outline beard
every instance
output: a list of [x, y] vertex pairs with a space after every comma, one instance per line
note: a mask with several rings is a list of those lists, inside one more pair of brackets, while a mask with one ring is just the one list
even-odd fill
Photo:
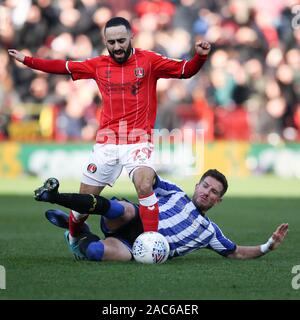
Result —
[[205, 205], [200, 202], [202, 201], [197, 200], [197, 199], [194, 195], [192, 198], [192, 201], [195, 206], [202, 215], [204, 216], [206, 211], [207, 211], [214, 206], [212, 205], [214, 204], [209, 204]]
[[[114, 61], [120, 64], [125, 63], [128, 59], [132, 51], [132, 48], [131, 43], [129, 43], [128, 48], [125, 50], [122, 49], [113, 51], [108, 50], [108, 51], [110, 55]], [[117, 57], [116, 54], [123, 54], [121, 53], [125, 54], [121, 57]]]

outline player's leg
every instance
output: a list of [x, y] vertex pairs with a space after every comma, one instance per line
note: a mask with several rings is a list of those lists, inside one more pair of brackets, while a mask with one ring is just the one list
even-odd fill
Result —
[[[59, 181], [55, 178], [48, 178], [41, 187], [35, 190], [35, 198], [37, 201], [41, 201], [53, 203], [63, 206], [85, 216], [85, 212], [96, 215], [102, 215], [105, 219], [105, 224], [110, 230], [115, 231], [127, 223], [135, 217], [135, 208], [133, 204], [127, 201], [111, 200], [108, 199], [99, 195], [70, 193], [58, 193], [59, 185]], [[56, 225], [59, 226], [68, 228], [65, 223], [65, 214], [58, 210], [48, 210], [46, 213], [47, 219]]]
[[[84, 223], [88, 217], [89, 213], [88, 214], [88, 210], [85, 214], [84, 211], [71, 210], [70, 212], [69, 219], [69, 233], [70, 231], [69, 238], [70, 244], [72, 244], [76, 242], [82, 231], [82, 228]], [[99, 195], [104, 188], [103, 186], [97, 186], [89, 185], [82, 183], [81, 183], [79, 192], [84, 196], [90, 196], [91, 194], [95, 195]], [[77, 199], [76, 198], [76, 202], [74, 198], [74, 205], [81, 201]]]
[[[113, 225], [106, 224], [109, 220], [101, 215], [101, 229], [105, 236], [105, 240], [98, 241], [89, 236], [88, 236], [81, 241], [79, 241], [80, 251], [85, 255], [87, 259], [99, 261], [105, 260], [120, 261], [127, 261], [132, 259], [132, 247], [135, 240], [143, 231], [143, 226], [138, 211], [138, 207], [134, 206], [130, 203], [125, 202], [124, 205], [133, 217], [122, 226]], [[113, 223], [113, 220], [109, 221]], [[131, 210], [134, 209], [134, 212]]]
[[[70, 216], [67, 216], [65, 213], [58, 210], [50, 210], [46, 212], [46, 216], [49, 221], [58, 226], [66, 228], [72, 230], [68, 235], [68, 242], [73, 235], [73, 239], [79, 236], [84, 226], [84, 222], [88, 216], [84, 213], [87, 212], [89, 207], [85, 198], [92, 197], [89, 195], [85, 195], [73, 194], [76, 195], [72, 197], [72, 194], [58, 194], [59, 185], [59, 181], [55, 178], [48, 178], [43, 185], [34, 191], [35, 196], [34, 196], [37, 201], [43, 201], [47, 202], [60, 204], [74, 210], [70, 212]], [[98, 189], [94, 187], [92, 192], [102, 192]], [[66, 216], [69, 221], [66, 227]], [[75, 242], [74, 240], [70, 242], [71, 244]], [[76, 215], [77, 219], [76, 221], [74, 217]]]
[[131, 252], [127, 246], [122, 242], [118, 239], [111, 237], [109, 237], [102, 241], [104, 244], [104, 249], [105, 247], [104, 253], [103, 260], [118, 261], [129, 261], [133, 258]]
[[144, 227], [144, 231], [157, 231], [158, 229], [159, 217], [159, 213], [158, 200], [153, 190], [153, 183], [156, 175], [155, 171], [151, 168], [143, 166], [136, 169], [133, 174], [133, 182], [137, 191], [140, 206], [139, 207], [140, 216]]
[[102, 214], [105, 225], [109, 230], [114, 232], [114, 231], [118, 230], [129, 223], [131, 221], [136, 218], [136, 206], [132, 203], [125, 201], [109, 200], [112, 202], [117, 202], [120, 208], [116, 210], [110, 214]]
[[159, 213], [158, 200], [153, 190], [153, 185], [156, 174], [153, 166], [154, 160], [154, 156], [153, 152], [154, 148], [151, 143], [146, 142], [130, 145], [120, 146], [121, 151], [123, 148], [121, 159], [129, 174], [135, 186], [138, 195], [140, 207], [139, 205], [140, 216], [144, 227], [144, 231], [157, 231], [158, 227]]
[[[105, 228], [109, 236], [118, 235], [118, 237], [127, 239], [128, 243], [132, 244], [138, 234], [140, 234], [142, 226], [138, 216], [138, 211], [137, 207], [130, 203], [125, 201], [120, 201], [120, 205], [123, 209], [123, 214], [119, 217], [114, 214], [115, 217], [111, 219], [101, 215], [101, 226]], [[70, 234], [68, 230], [65, 232], [64, 236], [69, 249], [73, 254], [77, 260], [85, 259], [96, 260], [102, 260], [103, 248], [101, 243], [91, 246], [88, 256], [86, 256], [85, 252], [80, 251], [80, 247], [79, 244], [81, 240], [88, 238], [89, 241], [97, 241], [101, 239], [91, 233], [88, 225], [84, 222], [81, 233], [77, 241], [71, 244], [69, 240]], [[69, 219], [67, 214], [60, 210], [48, 210], [46, 213], [46, 218], [53, 224], [58, 227], [67, 228], [69, 227]], [[116, 257], [112, 259], [112, 254], [114, 251], [109, 250], [109, 260], [117, 260], [124, 259], [124, 255], [117, 252]], [[78, 194], [61, 194], [62, 196], [66, 195], [68, 200], [74, 195], [78, 198], [84, 197], [87, 195]], [[99, 258], [96, 258], [91, 259], [92, 255]], [[132, 226], [133, 228], [138, 231], [132, 231]], [[104, 211], [100, 210], [100, 214]], [[104, 259], [106, 259], [106, 255], [104, 255]], [[134, 221], [134, 223], [130, 222]]]
[[134, 242], [139, 235], [144, 232], [143, 227], [142, 221], [141, 221], [139, 213], [139, 209], [137, 205], [132, 206], [134, 207], [130, 206], [130, 219], [122, 224], [118, 224], [113, 220], [109, 220], [102, 216], [100, 220], [100, 228], [102, 232], [105, 236], [105, 238], [112, 237], [123, 240], [130, 249]]
[[[93, 147], [93, 151], [91, 154], [83, 172], [80, 189], [80, 194], [88, 194], [99, 195], [104, 188], [104, 187], [108, 185], [112, 186], [116, 180], [119, 176], [122, 170], [122, 166], [118, 163], [118, 159], [116, 158], [115, 153], [114, 145], [100, 144], [95, 144]], [[75, 211], [72, 210], [69, 221], [70, 243], [77, 241], [77, 239], [80, 234], [81, 228], [89, 213], [88, 212], [84, 213]]]
[[[87, 227], [86, 232], [80, 236], [79, 240], [71, 246], [68, 239], [69, 235], [69, 231], [65, 231], [65, 239], [70, 250], [74, 255], [77, 260], [86, 259], [96, 261], [110, 260], [113, 261], [127, 261], [131, 259], [132, 246], [135, 240], [143, 231], [143, 226], [138, 211], [138, 207], [126, 201], [120, 201], [121, 204], [124, 204], [125, 212], [124, 217], [121, 218], [111, 219], [101, 216], [101, 228], [106, 238], [102, 240], [97, 236], [91, 233]], [[59, 214], [59, 218], [64, 220], [64, 224], [66, 227], [68, 221], [67, 214], [60, 212]], [[54, 218], [58, 210], [54, 210], [50, 216], [45, 215], [49, 221], [56, 225], [58, 224], [49, 218]]]
[[[84, 213], [102, 215], [106, 215], [110, 218], [114, 218], [119, 216], [119, 215], [123, 214], [124, 208], [118, 204], [118, 201], [113, 200], [109, 200], [99, 195], [94, 194], [74, 193], [58, 193], [59, 185], [59, 181], [55, 178], [48, 178], [43, 185], [34, 191], [36, 200], [41, 201], [58, 204], [77, 212], [85, 217], [87, 215]], [[100, 187], [97, 191], [101, 192]], [[87, 188], [84, 192], [88, 192]]]
[[113, 237], [106, 238], [105, 240], [97, 240], [96, 236], [91, 236], [83, 237], [79, 242], [79, 247], [82, 254], [84, 254], [87, 259], [93, 261], [130, 261], [132, 258], [131, 250], [128, 246], [118, 239]]

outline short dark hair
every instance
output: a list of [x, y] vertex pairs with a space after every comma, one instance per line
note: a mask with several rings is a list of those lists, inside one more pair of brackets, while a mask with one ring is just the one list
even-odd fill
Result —
[[128, 31], [132, 31], [131, 26], [128, 20], [122, 17], [114, 17], [112, 18], [106, 22], [105, 26], [104, 31], [105, 32], [107, 28], [117, 26], [125, 26], [125, 27]]
[[209, 169], [204, 173], [200, 179], [200, 183], [201, 182], [208, 176], [212, 177], [218, 181], [223, 185], [223, 189], [221, 193], [221, 197], [225, 194], [228, 188], [228, 183], [226, 177], [220, 172], [216, 169]]

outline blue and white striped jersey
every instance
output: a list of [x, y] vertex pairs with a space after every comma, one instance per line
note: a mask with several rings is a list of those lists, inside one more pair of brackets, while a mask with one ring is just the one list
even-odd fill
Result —
[[203, 248], [211, 249], [224, 256], [228, 255], [236, 249], [236, 244], [225, 237], [219, 227], [208, 218], [202, 216], [186, 193], [174, 184], [157, 176], [154, 191], [159, 201], [159, 222], [158, 231], [165, 236], [170, 246], [170, 257], [182, 256], [195, 250]]

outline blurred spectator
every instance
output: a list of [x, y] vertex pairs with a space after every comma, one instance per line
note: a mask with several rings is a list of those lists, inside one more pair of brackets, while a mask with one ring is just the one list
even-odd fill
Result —
[[41, 9], [36, 5], [32, 5], [28, 10], [28, 14], [24, 23], [21, 29], [16, 32], [16, 41], [18, 45], [22, 48], [26, 48], [30, 50], [35, 51], [44, 43], [48, 34], [48, 26], [46, 21], [43, 17], [41, 13]]
[[195, 22], [198, 18], [198, 12], [200, 8], [200, 5], [198, 1], [194, 0], [180, 0], [176, 8], [176, 10], [173, 17], [172, 23], [172, 27], [174, 28], [178, 28], [183, 29], [188, 32], [190, 32], [193, 28], [193, 26]]
[[[178, 59], [191, 57], [193, 49], [191, 45], [196, 38], [205, 39], [213, 44], [211, 55], [202, 72], [193, 79], [179, 82], [175, 80], [160, 80], [158, 86], [158, 99], [159, 105], [157, 127], [171, 129], [189, 126], [204, 129], [206, 139], [241, 139], [255, 141], [267, 141], [275, 135], [278, 139], [291, 140], [300, 139], [300, 29], [292, 28], [293, 6], [299, 4], [298, 0], [251, 1], [235, 0], [172, 0], [110, 0], [22, 0], [5, 0], [0, 2], [0, 46], [5, 49], [12, 47], [29, 50], [28, 54], [44, 58], [82, 60], [96, 56], [104, 51], [102, 37], [104, 23], [114, 15], [120, 15], [130, 20], [134, 29], [136, 46]], [[0, 139], [9, 138], [7, 128], [10, 121], [17, 121], [26, 116], [27, 103], [36, 104], [43, 114], [43, 120], [53, 118], [53, 136], [57, 141], [76, 140], [92, 141], [96, 130], [95, 118], [101, 114], [101, 99], [91, 82], [74, 83], [63, 76], [42, 75], [8, 59], [6, 50], [0, 50], [1, 65], [0, 70]]]

